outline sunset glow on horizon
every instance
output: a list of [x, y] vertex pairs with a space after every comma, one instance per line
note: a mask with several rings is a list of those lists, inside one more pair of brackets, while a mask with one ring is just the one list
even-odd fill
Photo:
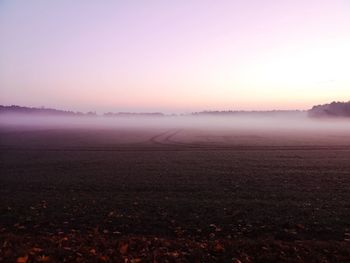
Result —
[[0, 105], [41, 106], [82, 111], [148, 111], [181, 112], [208, 110], [257, 110], [280, 109], [308, 109], [314, 105], [334, 101], [348, 101], [350, 97], [350, 2], [345, 0], [330, 0], [262, 1], [256, 0], [238, 1], [77, 1], [13, 1], [0, 2], [0, 32], [1, 38], [0, 61]]

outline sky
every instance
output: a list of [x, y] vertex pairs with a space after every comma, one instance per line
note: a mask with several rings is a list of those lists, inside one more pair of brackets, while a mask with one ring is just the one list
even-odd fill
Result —
[[0, 0], [0, 104], [38, 107], [42, 106], [70, 110], [106, 112], [111, 111], [139, 111], [186, 112], [208, 110], [257, 110], [280, 109], [308, 109], [314, 105], [335, 101], [350, 101], [350, 0], [178, 0], [174, 1], [136, 0], [121, 1], [59, 0]]

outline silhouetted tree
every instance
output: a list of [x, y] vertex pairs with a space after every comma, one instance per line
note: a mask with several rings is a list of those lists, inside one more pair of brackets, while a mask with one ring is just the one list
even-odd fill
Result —
[[314, 117], [350, 117], [350, 101], [348, 102], [333, 102], [329, 104], [319, 105], [315, 106], [311, 109], [308, 112], [309, 116]]

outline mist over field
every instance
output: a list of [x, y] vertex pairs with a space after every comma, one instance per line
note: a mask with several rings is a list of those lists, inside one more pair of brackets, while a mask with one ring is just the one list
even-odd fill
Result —
[[0, 115], [0, 125], [43, 127], [79, 128], [118, 128], [123, 127], [146, 128], [197, 128], [213, 130], [220, 129], [262, 131], [331, 131], [348, 132], [350, 128], [350, 120], [347, 118], [325, 119], [310, 118], [306, 112], [301, 112], [292, 114], [277, 114], [271, 115], [258, 113], [244, 114], [238, 114], [225, 116], [205, 115], [187, 115], [161, 116], [159, 117], [145, 116], [112, 117], [96, 116], [91, 117], [87, 116], [57, 116], [47, 115], [3, 114]]
[[[330, 144], [343, 145], [350, 145], [350, 122], [348, 118], [323, 119], [315, 118], [310, 118], [306, 112], [298, 112], [294, 113], [287, 113], [269, 114], [257, 113], [226, 115], [204, 115], [144, 116], [111, 117], [101, 116], [60, 116], [29, 114], [0, 114], [0, 130], [9, 132], [5, 134], [10, 137], [10, 131], [31, 131], [44, 130], [59, 132], [73, 131], [80, 139], [76, 141], [68, 138], [64, 141], [46, 141], [46, 143], [64, 146], [72, 146], [81, 145], [84, 140], [87, 145], [91, 144], [85, 135], [89, 133], [94, 134], [94, 140], [98, 139], [108, 145], [137, 143], [152, 144], [153, 137], [160, 141], [159, 144], [188, 146], [195, 145], [205, 146], [218, 145], [229, 147], [240, 145], [258, 145], [262, 146], [277, 145], [326, 145]], [[35, 139], [32, 144], [35, 144]]]

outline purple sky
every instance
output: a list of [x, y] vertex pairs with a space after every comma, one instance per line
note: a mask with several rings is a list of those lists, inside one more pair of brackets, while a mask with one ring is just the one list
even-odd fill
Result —
[[196, 1], [185, 0], [171, 1], [35, 1], [2, 0], [0, 4], [0, 103], [51, 107], [76, 110], [117, 111], [150, 111], [183, 112], [210, 109], [214, 110], [233, 109], [305, 109], [317, 104], [335, 100], [350, 100], [350, 0], [288, 0]]

